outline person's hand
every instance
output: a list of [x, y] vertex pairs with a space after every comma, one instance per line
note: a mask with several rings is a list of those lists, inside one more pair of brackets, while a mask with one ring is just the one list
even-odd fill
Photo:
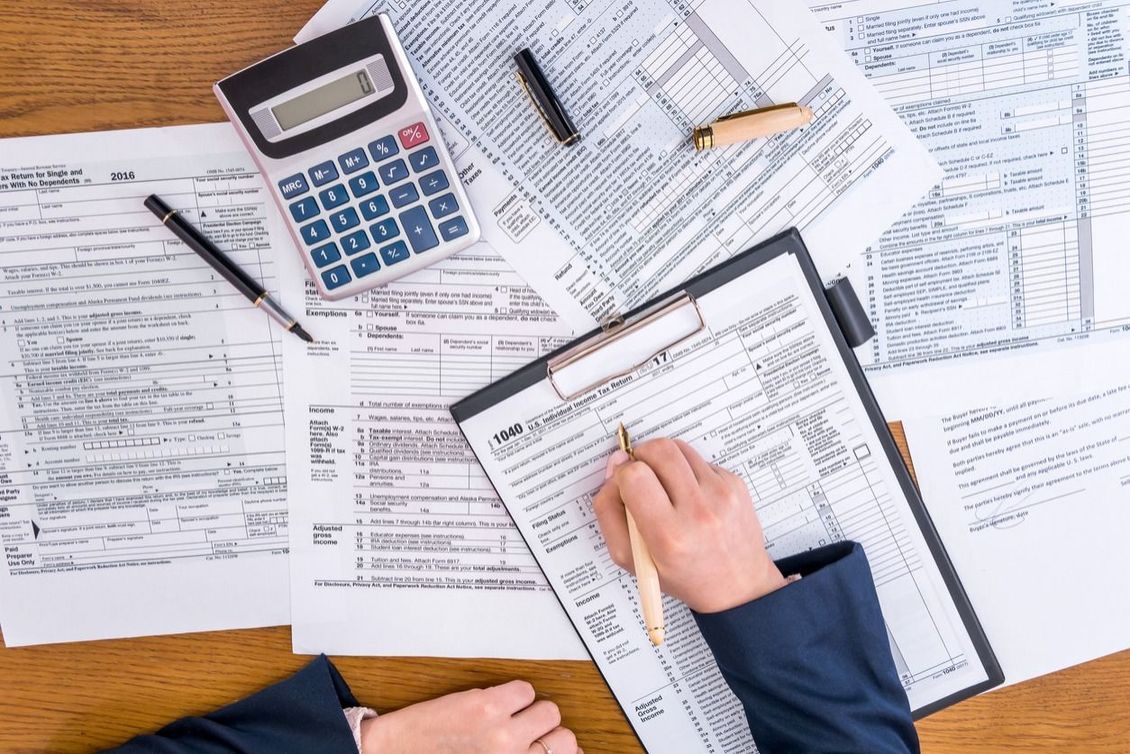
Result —
[[625, 509], [631, 512], [656, 564], [662, 589], [700, 613], [718, 612], [749, 602], [785, 585], [786, 581], [766, 551], [763, 532], [746, 485], [739, 476], [707, 462], [684, 441], [663, 438], [641, 443], [635, 450], [635, 462], [620, 450], [610, 456], [605, 483], [594, 499], [594, 510], [614, 563], [634, 573]]
[[413, 705], [363, 721], [361, 725], [363, 754], [547, 754], [583, 754], [572, 731], [560, 726], [561, 716], [556, 704], [543, 700], [535, 701], [535, 690], [528, 682], [517, 680], [499, 686], [456, 693]]

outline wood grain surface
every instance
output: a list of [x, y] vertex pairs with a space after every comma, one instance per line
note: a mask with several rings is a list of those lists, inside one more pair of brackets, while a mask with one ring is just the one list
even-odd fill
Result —
[[[1, 1], [0, 12], [0, 137], [191, 123], [224, 120], [209, 88], [215, 80], [283, 47], [319, 6], [319, 0], [102, 0]], [[90, 752], [153, 729], [179, 716], [205, 712], [286, 676], [309, 660], [291, 654], [289, 631], [286, 627], [0, 650], [0, 752]], [[1130, 653], [1122, 653], [1021, 685], [991, 693], [936, 714], [919, 724], [924, 751], [935, 753], [1061, 753], [1124, 754], [1130, 750]], [[556, 700], [587, 752], [637, 752], [641, 749], [591, 663], [460, 660], [417, 658], [334, 658], [360, 700], [379, 709], [394, 708], [444, 693], [521, 677], [532, 681], [544, 697]], [[0, 153], [7, 159], [9, 146], [0, 141]], [[899, 427], [895, 437], [906, 446]]]

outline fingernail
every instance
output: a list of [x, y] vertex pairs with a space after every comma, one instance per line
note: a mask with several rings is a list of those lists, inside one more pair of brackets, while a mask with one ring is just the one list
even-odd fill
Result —
[[617, 450], [609, 456], [605, 473], [605, 480], [609, 479], [613, 474], [616, 468], [629, 460], [628, 454], [622, 450]]

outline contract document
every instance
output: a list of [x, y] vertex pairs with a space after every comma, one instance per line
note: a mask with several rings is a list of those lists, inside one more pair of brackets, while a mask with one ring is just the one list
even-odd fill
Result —
[[[831, 3], [809, 1], [832, 35], [947, 171], [944, 179], [920, 203], [865, 253], [852, 275], [879, 334], [859, 356], [871, 365], [870, 375], [926, 363], [979, 362], [1007, 350], [1050, 351], [1081, 341], [1121, 340], [1130, 320], [1130, 299], [1123, 290], [1130, 268], [1123, 246], [1130, 229], [1130, 176], [1126, 155], [1130, 140], [1130, 72], [1125, 41], [1130, 33], [1130, 1], [1100, 0], [1083, 4], [1016, 0], [857, 0]], [[884, 380], [876, 388], [889, 411]]]
[[267, 286], [274, 287], [274, 249], [293, 255], [285, 231], [266, 208], [270, 202], [252, 162], [232, 129], [226, 124], [3, 140], [0, 144], [0, 543], [0, 617], [7, 646], [282, 624], [288, 623], [287, 525], [279, 330], [141, 205], [148, 193], [159, 194]]
[[[802, 228], [822, 273], [831, 276], [856, 257], [940, 178], [940, 172], [921, 146], [801, 4], [787, 0], [704, 0], [695, 3], [648, 0], [531, 3], [425, 0], [408, 5], [356, 0], [331, 0], [295, 39], [302, 41], [365, 15], [388, 12], [433, 106], [468, 145], [459, 166], [486, 237], [543, 298], [575, 326], [586, 329], [789, 226]], [[730, 112], [793, 101], [813, 107], [816, 114], [810, 126], [772, 138], [696, 153], [690, 139], [691, 129]], [[514, 74], [513, 53], [531, 47], [584, 137], [577, 145], [564, 148], [548, 135]]]
[[287, 378], [286, 417], [291, 528], [292, 636], [296, 653], [470, 656], [579, 659], [588, 658], [536, 563], [450, 416], [448, 404], [560, 346], [570, 330], [486, 243], [481, 243], [432, 267], [346, 301], [333, 303], [320, 300], [296, 254], [279, 259], [283, 304], [299, 316], [316, 341], [309, 345], [293, 337], [284, 343]]
[[1123, 371], [1104, 386], [1067, 397], [1021, 401], [1015, 404], [910, 420], [905, 426], [924, 498], [1010, 684], [1130, 647], [1130, 605], [1125, 598], [1130, 570], [1130, 549], [1125, 545], [1130, 519], [1130, 384]]
[[742, 476], [752, 492], [772, 557], [778, 558], [841, 539], [861, 541], [869, 558], [900, 677], [914, 710], [926, 712], [999, 682], [999, 672], [910, 483], [884, 426], [845, 343], [836, 338], [816, 272], [794, 233], [775, 240], [773, 252], [745, 254], [695, 280], [650, 318], [619, 332], [609, 344], [576, 360], [568, 353], [539, 361], [454, 405], [452, 412], [648, 752], [752, 751], [754, 746], [740, 704], [727, 687], [687, 607], [672, 599], [665, 599], [667, 642], [658, 648], [650, 645], [642, 622], [634, 578], [612, 563], [591, 508], [620, 421], [641, 441], [652, 436], [680, 436], [708, 459]]

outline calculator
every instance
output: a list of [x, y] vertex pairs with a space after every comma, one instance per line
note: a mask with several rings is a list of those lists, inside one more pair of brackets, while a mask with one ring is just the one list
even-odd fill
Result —
[[377, 14], [278, 53], [214, 84], [215, 94], [256, 161], [280, 209], [319, 294], [328, 300], [340, 299], [380, 285], [456, 253], [479, 239], [480, 229], [422, 90], [387, 15]]

